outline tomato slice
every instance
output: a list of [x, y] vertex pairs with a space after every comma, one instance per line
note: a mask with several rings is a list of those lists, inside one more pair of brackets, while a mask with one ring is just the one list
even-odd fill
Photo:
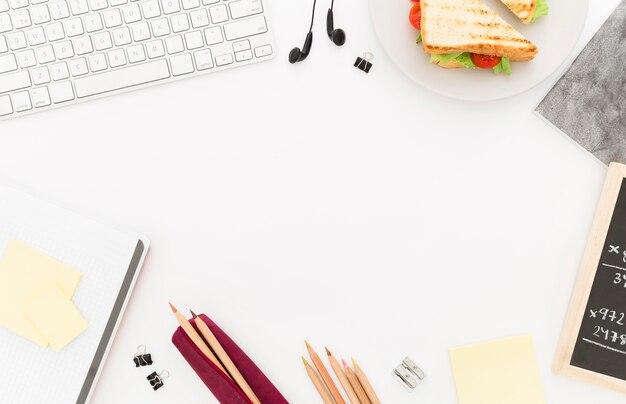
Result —
[[413, 5], [410, 11], [409, 16], [409, 20], [411, 24], [415, 29], [420, 30], [421, 30], [421, 8], [419, 2], [418, 2], [414, 5]]
[[471, 53], [471, 60], [477, 67], [485, 69], [492, 68], [498, 65], [501, 61], [501, 57], [497, 56], [485, 55]]

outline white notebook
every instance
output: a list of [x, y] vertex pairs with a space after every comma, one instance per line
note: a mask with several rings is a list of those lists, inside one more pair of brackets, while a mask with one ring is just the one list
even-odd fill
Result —
[[88, 322], [88, 329], [59, 352], [43, 348], [0, 327], [0, 402], [13, 404], [40, 403], [52, 404], [85, 403], [89, 400], [149, 246], [148, 241], [140, 236], [126, 233], [0, 184], [0, 257], [11, 240], [19, 240], [74, 268], [83, 274], [73, 299], [74, 303]]

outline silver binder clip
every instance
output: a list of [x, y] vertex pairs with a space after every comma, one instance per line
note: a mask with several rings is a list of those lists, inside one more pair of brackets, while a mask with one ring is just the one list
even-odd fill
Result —
[[393, 373], [397, 380], [411, 393], [418, 385], [418, 380], [420, 381], [424, 379], [426, 375], [413, 361], [410, 357], [406, 356], [401, 364], [394, 369]]

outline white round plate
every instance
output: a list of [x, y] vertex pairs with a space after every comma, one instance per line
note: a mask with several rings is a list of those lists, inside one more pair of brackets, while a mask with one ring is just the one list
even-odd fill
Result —
[[425, 52], [422, 46], [415, 43], [418, 33], [409, 23], [408, 16], [412, 3], [408, 0], [369, 0], [370, 11], [375, 30], [384, 49], [397, 66], [411, 78], [424, 87], [443, 95], [458, 99], [480, 101], [494, 100], [512, 96], [528, 90], [541, 82], [555, 72], [569, 56], [577, 42], [583, 29], [587, 15], [588, 0], [547, 0], [550, 8], [550, 15], [539, 18], [532, 25], [524, 25], [498, 0], [485, 0], [486, 4], [537, 46], [539, 53], [532, 62], [511, 62], [511, 76], [501, 74], [496, 76], [491, 69], [444, 69], [428, 62], [429, 57]]

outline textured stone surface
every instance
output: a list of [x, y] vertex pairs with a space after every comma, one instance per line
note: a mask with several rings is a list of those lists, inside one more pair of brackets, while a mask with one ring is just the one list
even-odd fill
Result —
[[536, 111], [606, 164], [613, 161], [626, 163], [626, 0], [623, 0], [617, 8], [577, 58], [570, 68], [538, 106]]

